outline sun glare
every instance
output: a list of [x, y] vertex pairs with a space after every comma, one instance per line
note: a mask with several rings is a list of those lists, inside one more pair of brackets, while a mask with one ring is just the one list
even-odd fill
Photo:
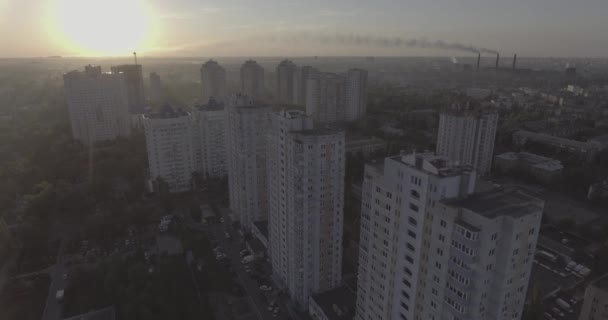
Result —
[[56, 31], [55, 35], [65, 48], [82, 55], [98, 55], [107, 56], [128, 54], [132, 51], [140, 49], [150, 37], [150, 14], [142, 0], [56, 0], [55, 10]]

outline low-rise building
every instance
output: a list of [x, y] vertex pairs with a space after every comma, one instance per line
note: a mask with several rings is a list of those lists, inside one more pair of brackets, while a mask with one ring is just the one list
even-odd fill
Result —
[[559, 160], [554, 159], [531, 153], [525, 152], [506, 152], [494, 157], [494, 164], [495, 168], [504, 172], [513, 171], [519, 171], [530, 175], [542, 182], [546, 182], [546, 183], [554, 181], [561, 176], [563, 170], [563, 166]]
[[386, 150], [388, 145], [386, 141], [375, 137], [346, 137], [346, 155], [354, 155], [360, 152], [365, 156], [368, 156], [374, 153]]
[[608, 273], [593, 282], [586, 288], [583, 306], [578, 320], [604, 320], [608, 319]]
[[356, 295], [349, 289], [345, 286], [341, 286], [324, 292], [313, 295], [309, 301], [309, 315], [314, 320], [350, 320], [354, 318], [355, 314]]
[[584, 142], [550, 135], [543, 133], [536, 133], [523, 130], [515, 131], [512, 136], [514, 144], [523, 145], [529, 141], [534, 142], [561, 150], [580, 155], [588, 159], [592, 159], [597, 153], [601, 149], [599, 144], [595, 142]]

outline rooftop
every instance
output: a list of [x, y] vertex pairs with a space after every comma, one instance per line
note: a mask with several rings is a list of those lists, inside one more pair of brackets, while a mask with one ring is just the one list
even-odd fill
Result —
[[459, 165], [451, 161], [444, 157], [435, 155], [434, 153], [414, 153], [412, 154], [403, 154], [399, 156], [391, 157], [390, 159], [421, 170], [434, 175], [444, 177], [460, 175], [464, 173], [469, 173], [473, 171], [473, 168], [469, 166]]
[[209, 103], [205, 104], [195, 105], [194, 108], [200, 111], [216, 111], [223, 110], [224, 106], [224, 103], [220, 101], [217, 101], [215, 98], [211, 97], [208, 102]]
[[443, 202], [450, 206], [464, 208], [489, 218], [493, 218], [505, 216], [519, 217], [542, 210], [542, 200], [538, 199], [526, 194], [522, 190], [515, 188], [498, 188], [493, 190], [475, 194], [469, 197], [461, 199], [456, 199], [444, 200]]
[[321, 309], [328, 319], [332, 320], [351, 319], [355, 316], [356, 295], [345, 286], [339, 286], [339, 287], [320, 293], [313, 295], [312, 299]]
[[522, 130], [514, 132], [514, 136], [519, 138], [530, 139], [555, 145], [562, 147], [575, 148], [586, 151], [590, 149], [597, 149], [599, 144], [592, 142], [583, 142], [551, 135], [543, 133], [538, 133]]
[[606, 274], [601, 277], [593, 282], [593, 285], [598, 288], [604, 290], [608, 290], [608, 274]]
[[345, 132], [343, 131], [338, 129], [328, 128], [318, 128], [314, 129], [310, 129], [304, 130], [294, 131], [290, 132], [293, 134], [307, 136], [315, 136], [332, 135], [337, 134]]
[[482, 104], [478, 102], [467, 99], [466, 103], [454, 103], [443, 111], [442, 113], [444, 113], [456, 116], [479, 116], [485, 114], [497, 113], [496, 109], [492, 107]]
[[188, 116], [189, 114], [180, 108], [175, 109], [169, 105], [163, 105], [159, 111], [154, 113], [150, 113], [146, 115], [146, 118], [151, 119], [168, 119]]
[[562, 163], [558, 160], [531, 153], [527, 152], [506, 152], [496, 156], [498, 158], [515, 161], [516, 160], [524, 162], [527, 165], [545, 169], [546, 170], [559, 170], [563, 169]]

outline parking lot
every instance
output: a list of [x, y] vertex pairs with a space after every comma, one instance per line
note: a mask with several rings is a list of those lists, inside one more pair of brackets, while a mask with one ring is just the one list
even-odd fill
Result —
[[[258, 319], [287, 319], [287, 310], [284, 303], [285, 299], [280, 298], [279, 292], [272, 284], [269, 264], [261, 258], [254, 258], [251, 252], [247, 252], [244, 239], [233, 226], [230, 216], [225, 215], [214, 221], [209, 223], [202, 228], [210, 242], [216, 261], [229, 271], [235, 283], [230, 290], [235, 299], [225, 301], [225, 306], [214, 306], [223, 309], [229, 309], [231, 314], [238, 319], [245, 319], [254, 316]], [[247, 307], [242, 304], [247, 301], [252, 312], [247, 312]], [[227, 312], [220, 310], [220, 314], [227, 316]]]

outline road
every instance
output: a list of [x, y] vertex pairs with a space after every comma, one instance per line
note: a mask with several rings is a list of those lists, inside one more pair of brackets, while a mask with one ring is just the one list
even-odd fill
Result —
[[[205, 227], [205, 231], [219, 242], [223, 248], [231, 263], [232, 269], [236, 274], [240, 284], [243, 286], [258, 319], [286, 319], [286, 307], [279, 302], [280, 311], [276, 317], [273, 317], [271, 312], [267, 310], [268, 305], [262, 297], [265, 293], [260, 290], [258, 282], [246, 273], [244, 265], [241, 262], [240, 252], [245, 246], [244, 241], [232, 227], [232, 223], [230, 217], [223, 215], [224, 223], [212, 224]], [[226, 231], [230, 234], [230, 240], [225, 237]], [[273, 300], [273, 298], [268, 298], [267, 301]], [[269, 278], [270, 275], [263, 275]], [[271, 297], [274, 293], [269, 295]]]
[[47, 300], [41, 320], [58, 320], [62, 318], [63, 305], [56, 300], [56, 293], [58, 290], [65, 289], [66, 285], [66, 281], [64, 278], [64, 274], [66, 274], [68, 269], [67, 264], [68, 257], [65, 252], [68, 240], [62, 237], [58, 253], [56, 264], [48, 269], [48, 273], [51, 279]]

